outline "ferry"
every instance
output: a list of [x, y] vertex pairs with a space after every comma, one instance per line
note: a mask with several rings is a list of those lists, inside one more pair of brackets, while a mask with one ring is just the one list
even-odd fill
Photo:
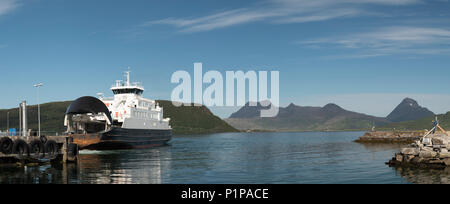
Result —
[[70, 135], [74, 143], [78, 145], [80, 149], [95, 150], [104, 150], [127, 149], [148, 148], [166, 145], [171, 140], [172, 134], [172, 129], [169, 123], [171, 118], [164, 118], [163, 108], [154, 100], [144, 98], [143, 95], [145, 88], [139, 83], [130, 83], [130, 71], [126, 71], [126, 81], [119, 80], [110, 88], [115, 97], [111, 98], [104, 98], [100, 93], [98, 98], [89, 96], [82, 97], [76, 100], [68, 107], [65, 117], [64, 124], [67, 128], [66, 134]]

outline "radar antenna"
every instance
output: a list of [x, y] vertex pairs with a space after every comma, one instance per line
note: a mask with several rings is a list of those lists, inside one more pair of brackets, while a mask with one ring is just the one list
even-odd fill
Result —
[[125, 72], [126, 76], [125, 74], [126, 78], [126, 85], [129, 86], [130, 86], [131, 82], [130, 84], [130, 76], [131, 70], [130, 72], [130, 67], [127, 68], [129, 69]]

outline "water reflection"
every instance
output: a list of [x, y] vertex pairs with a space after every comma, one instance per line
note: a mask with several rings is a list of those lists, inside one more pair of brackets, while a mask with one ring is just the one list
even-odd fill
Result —
[[[157, 184], [162, 183], [162, 168], [168, 168], [167, 165], [170, 165], [169, 151], [162, 155], [160, 149], [151, 149], [153, 150], [133, 151], [87, 152], [81, 153], [78, 164], [62, 164], [39, 166], [15, 166], [17, 165], [0, 166], [0, 184], [79, 184], [83, 183], [90, 184], [129, 184], [144, 183]], [[161, 163], [165, 157], [165, 164]]]
[[[77, 174], [83, 178], [74, 178], [73, 181], [82, 181], [86, 183], [105, 184], [131, 184], [142, 183], [157, 184], [162, 183], [162, 170], [163, 166], [170, 165], [170, 152], [165, 148], [157, 149], [145, 150], [115, 151], [111, 152], [93, 152], [80, 155], [80, 161], [78, 166], [77, 166], [79, 174]], [[164, 160], [164, 164], [162, 164], [162, 160]]]
[[357, 132], [337, 132], [335, 133], [229, 133], [194, 136], [182, 136], [174, 138], [171, 146], [144, 150], [110, 151], [93, 151], [81, 152], [79, 164], [50, 165], [33, 167], [0, 166], [0, 183], [19, 183], [106, 184], [152, 184], [169, 183], [173, 184], [218, 183], [318, 183], [448, 183], [449, 170], [397, 169], [388, 167], [384, 164], [406, 144], [363, 144], [352, 142], [364, 133]]
[[16, 184], [44, 184], [63, 183], [65, 174], [61, 170], [63, 165], [50, 165], [39, 166], [28, 166], [6, 165], [0, 165], [0, 184], [7, 184], [11, 183]]
[[[443, 169], [429, 169], [425, 168], [403, 167], [390, 167], [395, 171], [396, 175], [401, 177], [410, 183], [421, 184], [450, 184], [450, 167]], [[409, 144], [394, 143], [390, 144], [376, 143], [361, 143], [366, 149], [372, 152], [387, 150], [395, 150], [400, 151], [400, 149], [407, 146]], [[393, 155], [386, 159], [386, 163]]]
[[394, 167], [393, 167], [399, 175], [403, 178], [407, 179], [408, 182], [418, 184], [450, 184], [450, 167], [448, 167], [444, 169], [432, 169], [416, 168]]
[[94, 153], [96, 154], [82, 154], [80, 157], [80, 161], [77, 167], [77, 174], [71, 174], [78, 177], [70, 178], [76, 181], [85, 181], [86, 183], [99, 184], [131, 184], [133, 179], [129, 173], [125, 170], [121, 168], [119, 163], [121, 159], [121, 155], [112, 153], [113, 154], [107, 155], [100, 154]]
[[363, 146], [370, 151], [374, 152], [381, 151], [397, 149], [399, 150], [402, 148], [407, 146], [409, 144], [399, 143], [357, 143]]

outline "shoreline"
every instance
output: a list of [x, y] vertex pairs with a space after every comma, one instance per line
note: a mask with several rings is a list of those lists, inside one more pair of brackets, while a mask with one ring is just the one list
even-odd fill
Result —
[[239, 130], [239, 132], [241, 132], [246, 133], [244, 132], [251, 133], [266, 132], [283, 133], [293, 133], [297, 132], [301, 133], [308, 132], [366, 132], [369, 130], [356, 130], [351, 129], [347, 130]]

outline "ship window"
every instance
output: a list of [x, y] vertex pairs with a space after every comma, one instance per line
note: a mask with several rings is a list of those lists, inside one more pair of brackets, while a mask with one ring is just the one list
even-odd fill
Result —
[[143, 91], [144, 90], [136, 89], [117, 89], [112, 91], [114, 92], [112, 93], [117, 94], [135, 94], [142, 95]]

